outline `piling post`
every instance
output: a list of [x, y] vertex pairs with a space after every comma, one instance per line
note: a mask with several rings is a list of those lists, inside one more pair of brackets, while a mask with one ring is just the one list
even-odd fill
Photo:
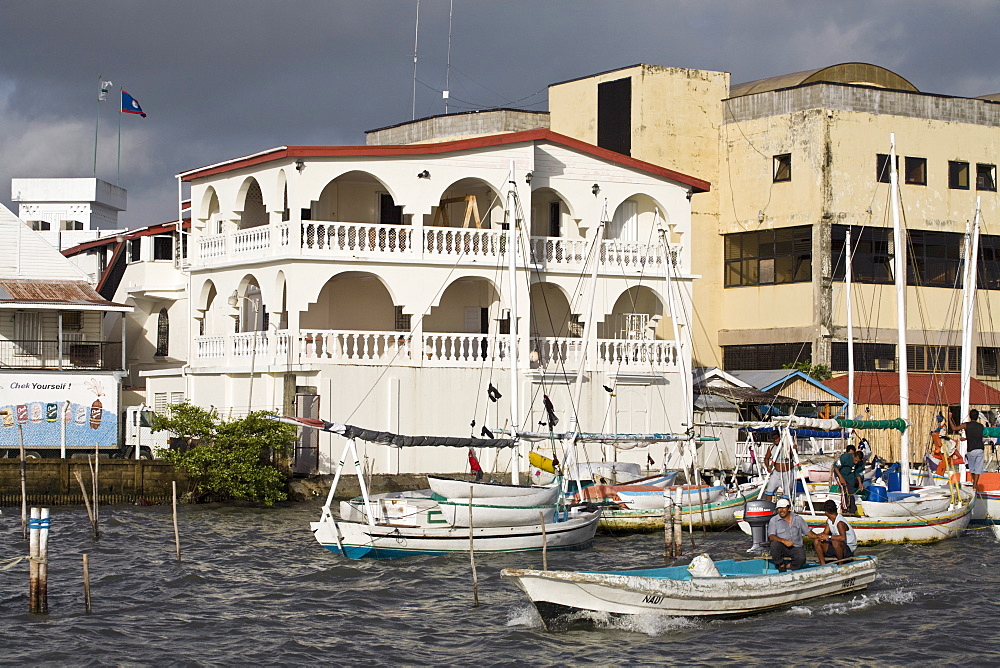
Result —
[[176, 481], [172, 481], [172, 513], [176, 552], [176, 557], [179, 564], [181, 561], [181, 547], [179, 537], [179, 533], [177, 513], [177, 488]]
[[479, 603], [478, 596], [478, 581], [476, 567], [475, 563], [473, 535], [473, 502], [474, 490], [470, 486], [469, 505], [469, 543], [470, 561], [472, 574], [473, 588], [474, 607], [478, 607]]
[[38, 580], [38, 597], [37, 595], [38, 608], [37, 612], [44, 614], [48, 614], [47, 595], [47, 571], [48, 564], [47, 553], [47, 549], [50, 519], [50, 512], [48, 508], [41, 508], [39, 521]]
[[542, 535], [542, 551], [543, 571], [547, 571], [547, 538], [545, 525], [544, 512], [539, 512]]
[[85, 608], [87, 613], [91, 613], [92, 609], [91, 602], [90, 573], [89, 572], [89, 554], [82, 554], [84, 594]]
[[26, 487], [26, 457], [23, 434], [23, 428], [19, 421], [17, 425], [19, 441], [20, 455], [20, 475], [21, 497], [22, 535], [23, 540], [28, 540], [28, 517]]
[[38, 607], [38, 572], [39, 550], [39, 531], [37, 527], [37, 521], [40, 517], [40, 513], [39, 508], [31, 508], [30, 512], [29, 533], [29, 612], [34, 613], [39, 612]]
[[74, 476], [77, 480], [81, 490], [88, 516], [90, 520], [95, 540], [99, 538], [98, 524], [90, 503], [89, 497], [81, 475], [79, 470], [74, 470]]
[[683, 493], [681, 488], [677, 488], [676, 501], [674, 505], [673, 515], [674, 519], [673, 524], [674, 557], [680, 557], [683, 551], [683, 526], [681, 510], [681, 506]]

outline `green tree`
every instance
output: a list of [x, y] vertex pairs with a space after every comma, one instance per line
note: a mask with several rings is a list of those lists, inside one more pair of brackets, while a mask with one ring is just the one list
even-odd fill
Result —
[[191, 492], [198, 501], [246, 500], [270, 505], [287, 498], [286, 488], [287, 474], [275, 464], [287, 457], [296, 435], [294, 427], [268, 419], [266, 412], [253, 412], [242, 418], [227, 420], [220, 418], [215, 409], [208, 410], [186, 403], [171, 407], [166, 415], [154, 414], [153, 431], [168, 430], [181, 439], [180, 448], [158, 451], [158, 455], [185, 472], [192, 484]]
[[810, 360], [802, 361], [783, 365], [782, 369], [792, 369], [800, 371], [813, 378], [820, 381], [824, 381], [832, 378], [832, 373], [829, 366], [821, 364], [812, 365]]

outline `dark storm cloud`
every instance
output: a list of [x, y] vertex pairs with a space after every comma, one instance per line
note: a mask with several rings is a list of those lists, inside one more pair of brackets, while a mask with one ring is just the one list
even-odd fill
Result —
[[[9, 205], [9, 179], [13, 176], [86, 176], [92, 174], [98, 74], [124, 87], [140, 101], [149, 117], [122, 117], [121, 184], [129, 190], [129, 209], [121, 219], [132, 227], [170, 219], [176, 210], [176, 172], [280, 145], [364, 143], [363, 131], [411, 119], [415, 0], [319, 1], [202, 0], [57, 2], [0, 0], [5, 35], [0, 47], [0, 199]], [[488, 1], [455, 0], [449, 89], [451, 111], [506, 105], [545, 110], [547, 84], [638, 63], [729, 71], [736, 82], [853, 60], [874, 62], [896, 71], [925, 91], [971, 96], [1000, 91], [1000, 77], [989, 54], [1000, 15], [993, 2], [901, 2], [642, 1], [592, 2], [580, 0]], [[448, 0], [421, 0], [416, 117], [442, 113], [448, 48]], [[98, 176], [114, 182], [117, 168], [116, 96], [101, 108]]]

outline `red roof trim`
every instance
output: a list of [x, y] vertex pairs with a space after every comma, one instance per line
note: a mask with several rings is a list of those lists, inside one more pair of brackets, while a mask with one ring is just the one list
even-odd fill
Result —
[[[147, 236], [170, 233], [176, 231], [176, 222], [169, 222], [155, 225], [127, 232], [120, 235], [110, 235], [82, 243], [67, 249], [60, 252], [66, 257], [71, 257], [83, 252], [96, 248], [117, 243], [117, 236], [122, 236], [126, 240]], [[183, 223], [182, 229], [190, 229], [190, 220], [186, 219]]]
[[190, 181], [278, 160], [296, 158], [406, 156], [432, 155], [512, 144], [545, 141], [583, 152], [587, 154], [690, 186], [696, 192], [708, 192], [712, 186], [709, 182], [647, 162], [627, 156], [545, 129], [537, 129], [522, 132], [492, 135], [436, 143], [372, 146], [301, 146], [285, 147], [215, 166], [208, 166], [187, 172], [182, 175], [182, 180]]

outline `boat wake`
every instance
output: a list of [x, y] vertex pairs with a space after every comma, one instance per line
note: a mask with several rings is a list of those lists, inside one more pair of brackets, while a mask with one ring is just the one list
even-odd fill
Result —
[[831, 602], [816, 606], [794, 606], [788, 610], [788, 614], [800, 616], [825, 616], [849, 614], [884, 604], [891, 605], [900, 605], [912, 602], [916, 597], [915, 592], [902, 590], [892, 590], [859, 595], [848, 601]]
[[[616, 630], [643, 634], [652, 637], [664, 636], [679, 629], [699, 627], [699, 620], [685, 617], [666, 617], [656, 614], [624, 615], [585, 611], [579, 611], [561, 615], [549, 625], [555, 630], [590, 629]], [[511, 609], [506, 625], [510, 627], [518, 627], [540, 629], [544, 628], [539, 617], [532, 606], [519, 606]]]

